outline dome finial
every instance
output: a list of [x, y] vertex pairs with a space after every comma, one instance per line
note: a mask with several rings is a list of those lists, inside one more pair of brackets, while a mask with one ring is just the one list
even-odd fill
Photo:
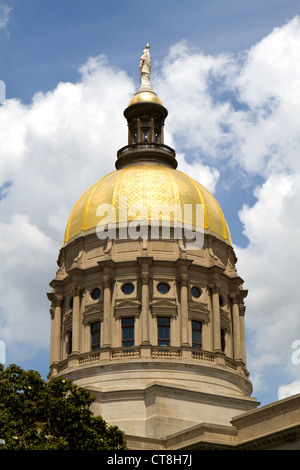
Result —
[[151, 90], [150, 80], [151, 64], [151, 60], [149, 50], [149, 44], [147, 43], [146, 47], [143, 51], [142, 55], [140, 59], [140, 64], [139, 68], [140, 72], [140, 89], [146, 89]]

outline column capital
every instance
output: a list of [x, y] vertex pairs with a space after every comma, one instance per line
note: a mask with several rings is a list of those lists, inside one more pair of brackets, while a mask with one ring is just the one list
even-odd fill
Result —
[[149, 282], [150, 278], [150, 274], [147, 272], [143, 272], [142, 271], [141, 276], [142, 285], [147, 285]]
[[240, 305], [240, 316], [245, 316], [246, 307], [242, 302]]
[[214, 284], [210, 284], [209, 287], [211, 289], [212, 293], [219, 293], [220, 291], [220, 285], [216, 283], [212, 283]]
[[61, 307], [62, 303], [64, 299], [62, 295], [60, 294], [54, 294], [53, 302], [54, 308], [59, 307]]
[[185, 286], [187, 287], [188, 285], [189, 277], [187, 273], [182, 273], [178, 276], [178, 280], [181, 286]]
[[110, 275], [106, 274], [105, 273], [102, 277], [102, 280], [104, 288], [110, 288], [111, 286], [112, 281], [112, 277]]
[[240, 302], [240, 296], [238, 292], [234, 293], [231, 293], [229, 296], [233, 304], [239, 304]]
[[71, 293], [75, 296], [79, 296], [82, 289], [82, 287], [80, 285], [76, 284], [72, 286], [71, 289]]

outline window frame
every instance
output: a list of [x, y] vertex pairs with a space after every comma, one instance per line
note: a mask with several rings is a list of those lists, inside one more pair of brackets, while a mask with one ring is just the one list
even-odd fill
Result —
[[[129, 317], [125, 317], [121, 318], [121, 325], [122, 331], [121, 335], [122, 347], [126, 348], [133, 347], [134, 347], [134, 333], [135, 319], [134, 315]], [[125, 323], [128, 322], [127, 324]]]
[[[91, 351], [98, 351], [101, 347], [101, 321], [90, 322], [91, 345]], [[94, 342], [94, 334], [99, 334], [99, 340], [98, 342]], [[96, 326], [94, 325], [99, 325], [99, 327], [100, 328], [93, 330], [93, 326]]]
[[[202, 322], [198, 320], [192, 320], [192, 348], [196, 350], [202, 350]], [[196, 341], [194, 338], [194, 332], [197, 333], [195, 332], [199, 333], [200, 337], [200, 342]], [[195, 323], [199, 324], [199, 327], [196, 327]]]
[[[158, 316], [157, 319], [157, 343], [159, 347], [170, 347], [171, 343], [171, 318], [168, 316]], [[159, 344], [162, 342], [166, 343], [168, 344]], [[164, 332], [168, 332], [167, 336]], [[163, 335], [161, 335], [162, 330], [163, 331]], [[159, 323], [162, 322], [161, 324]]]

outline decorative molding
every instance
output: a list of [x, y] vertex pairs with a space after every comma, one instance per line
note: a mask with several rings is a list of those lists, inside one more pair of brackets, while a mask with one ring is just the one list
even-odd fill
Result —
[[235, 293], [231, 293], [229, 296], [233, 304], [239, 304], [240, 302], [240, 298], [241, 300], [239, 293], [237, 292]]
[[79, 296], [81, 292], [82, 288], [80, 285], [76, 284], [74, 284], [71, 288], [70, 290], [73, 296]]
[[150, 306], [152, 315], [157, 316], [161, 314], [164, 315], [173, 316], [177, 316], [178, 312], [177, 304], [176, 304], [175, 300], [164, 299], [161, 299], [157, 300], [153, 300]]
[[136, 316], [140, 315], [140, 302], [137, 300], [125, 299], [121, 299], [123, 300], [117, 300], [114, 309], [114, 313], [115, 317], [126, 316], [130, 315], [131, 316]]
[[103, 283], [104, 289], [106, 288], [110, 288], [111, 286], [112, 281], [113, 281], [112, 277], [106, 274], [105, 273], [102, 277], [102, 281]]
[[142, 272], [141, 275], [141, 280], [143, 285], [147, 285], [149, 282], [150, 278], [150, 274], [147, 272]]
[[63, 334], [64, 334], [68, 331], [72, 329], [72, 311], [70, 311], [66, 313], [63, 318]]
[[214, 284], [210, 284], [209, 287], [211, 290], [213, 294], [218, 293], [220, 293], [220, 285], [216, 283], [212, 283]]
[[58, 294], [55, 294], [53, 300], [53, 302], [54, 308], [59, 307], [61, 307], [62, 303], [64, 299], [62, 295]]
[[189, 277], [187, 273], [182, 273], [178, 276], [178, 280], [181, 286], [182, 288], [182, 286], [186, 286], [187, 288], [189, 281]]

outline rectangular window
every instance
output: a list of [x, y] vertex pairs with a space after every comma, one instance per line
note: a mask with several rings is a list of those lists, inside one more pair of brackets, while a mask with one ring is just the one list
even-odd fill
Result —
[[67, 353], [69, 356], [72, 352], [72, 330], [69, 330], [67, 334]]
[[122, 346], [125, 347], [129, 347], [134, 346], [134, 317], [131, 317], [127, 318], [123, 318], [122, 321]]
[[201, 322], [192, 320], [192, 345], [193, 349], [201, 349], [202, 347], [202, 324]]
[[166, 346], [166, 347], [170, 346], [170, 318], [168, 317], [159, 317], [157, 318], [158, 330], [158, 346]]
[[224, 353], [225, 350], [226, 342], [226, 330], [223, 328], [221, 328], [221, 349]]
[[99, 322], [93, 322], [95, 323], [91, 323], [91, 350], [94, 351], [99, 350], [100, 348], [101, 328], [101, 323]]

